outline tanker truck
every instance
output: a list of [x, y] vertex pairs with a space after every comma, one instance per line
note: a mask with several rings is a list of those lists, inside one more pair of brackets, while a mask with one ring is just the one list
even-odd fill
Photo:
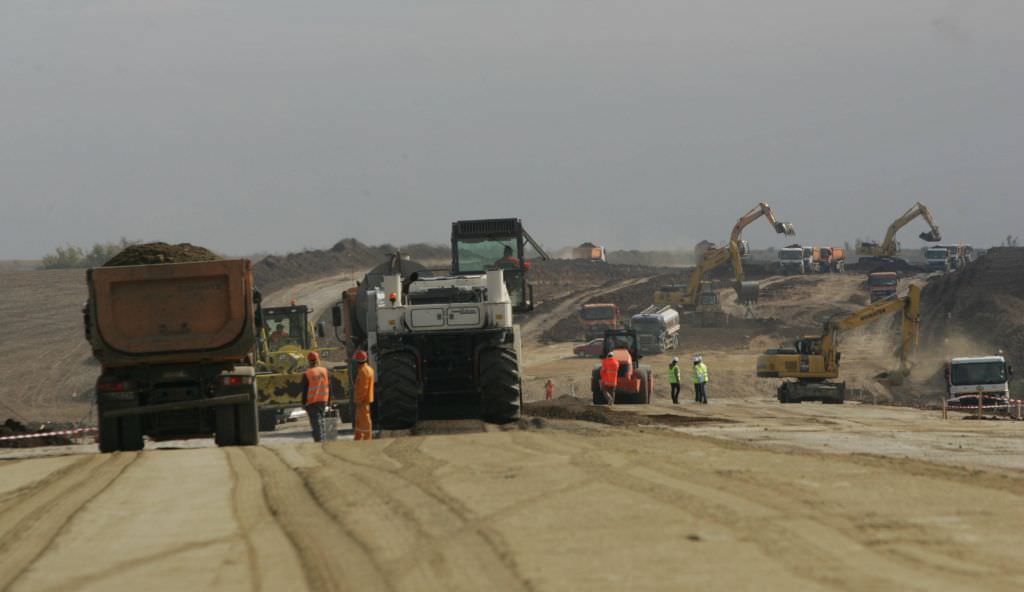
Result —
[[143, 449], [145, 435], [154, 440], [181, 439], [213, 436], [219, 446], [258, 444], [257, 401], [253, 356], [260, 310], [258, 293], [254, 289], [249, 259], [226, 259], [211, 261], [93, 268], [87, 271], [88, 301], [83, 311], [86, 338], [102, 368], [96, 383], [96, 396], [100, 452]]
[[670, 306], [651, 305], [639, 313], [631, 316], [630, 327], [636, 332], [639, 352], [644, 355], [663, 352], [677, 347], [680, 327], [680, 317], [678, 312]]

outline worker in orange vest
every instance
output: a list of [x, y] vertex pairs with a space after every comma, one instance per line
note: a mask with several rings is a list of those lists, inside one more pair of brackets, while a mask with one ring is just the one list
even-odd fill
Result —
[[327, 369], [321, 366], [318, 353], [311, 351], [307, 357], [309, 368], [305, 371], [302, 381], [303, 387], [302, 404], [308, 415], [312, 431], [312, 437], [315, 442], [320, 442], [324, 435], [324, 417], [330, 401], [330, 378]]
[[614, 353], [609, 352], [602, 361], [600, 373], [600, 380], [603, 393], [608, 404], [614, 404], [614, 398], [617, 385], [619, 369], [620, 365], [618, 360], [614, 357]]
[[521, 267], [521, 262], [515, 255], [511, 246], [505, 246], [504, 249], [502, 258], [496, 261], [494, 265], [499, 269], [517, 269]]
[[357, 371], [355, 381], [355, 403], [354, 440], [372, 440], [372, 424], [370, 407], [374, 400], [375, 376], [374, 370], [369, 366], [367, 351], [359, 350], [354, 353], [353, 359], [357, 365]]
[[554, 384], [551, 379], [548, 379], [545, 384], [545, 400], [552, 400], [554, 392]]

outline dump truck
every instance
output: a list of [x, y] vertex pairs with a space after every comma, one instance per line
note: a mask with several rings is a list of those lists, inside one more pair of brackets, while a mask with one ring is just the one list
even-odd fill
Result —
[[87, 271], [88, 301], [83, 311], [86, 337], [103, 370], [95, 383], [100, 452], [143, 449], [145, 436], [155, 440], [213, 437], [219, 446], [258, 444], [257, 396], [253, 363], [260, 312], [260, 295], [254, 290], [250, 262], [246, 259], [93, 268]]
[[778, 262], [781, 275], [797, 275], [809, 272], [805, 269], [804, 258], [804, 251], [802, 245], [794, 244], [779, 249], [778, 254]]
[[635, 332], [637, 336], [639, 350], [641, 354], [649, 354], [660, 353], [677, 346], [680, 328], [680, 314], [670, 306], [652, 305], [631, 317], [630, 326]]
[[267, 307], [262, 309], [263, 328], [260, 332], [256, 368], [260, 431], [273, 431], [289, 409], [300, 407], [302, 402], [303, 377], [308, 366], [307, 357], [310, 352], [317, 352], [321, 358], [321, 364], [328, 369], [333, 402], [342, 415], [342, 421], [349, 421], [351, 408], [348, 393], [348, 364], [328, 361], [324, 354], [332, 350], [320, 346], [319, 340], [326, 336], [323, 323], [314, 324], [310, 317], [312, 309], [305, 305], [292, 302], [291, 306]]
[[875, 272], [869, 274], [866, 284], [869, 295], [869, 299], [871, 303], [881, 300], [893, 297], [898, 293], [899, 287], [899, 275], [895, 272]]
[[[611, 352], [619, 363], [618, 377], [614, 400], [615, 404], [626, 403], [634, 403], [647, 404], [651, 402], [654, 390], [654, 379], [651, 367], [640, 364], [641, 355], [637, 332], [631, 329], [620, 329], [605, 331], [602, 355], [603, 359]], [[592, 402], [597, 405], [607, 403], [600, 385], [600, 373], [601, 365], [597, 365], [592, 369], [591, 380]]]
[[[431, 270], [396, 253], [389, 261], [368, 272], [358, 287], [345, 291], [340, 305], [332, 308], [332, 323], [343, 333], [348, 351], [366, 350], [377, 373], [376, 422], [384, 429], [408, 429], [426, 415], [439, 419], [477, 417], [492, 423], [505, 423], [519, 418], [522, 395], [521, 372], [522, 346], [519, 326], [514, 323], [513, 313], [532, 309], [532, 287], [526, 280], [529, 268], [524, 259], [524, 247], [531, 243], [540, 256], [547, 258], [542, 248], [529, 237], [519, 219], [457, 221], [452, 226], [452, 266], [450, 270]], [[501, 264], [512, 257], [519, 263], [509, 268]]]
[[579, 317], [584, 330], [584, 336], [586, 340], [595, 339], [603, 335], [606, 330], [619, 328], [621, 321], [619, 307], [613, 303], [591, 303], [582, 305], [579, 312]]
[[585, 242], [573, 249], [572, 255], [572, 259], [599, 262], [607, 262], [605, 248], [589, 242]]
[[950, 408], [965, 407], [977, 407], [980, 403], [984, 406], [1004, 406], [1008, 411], [1010, 400], [1009, 384], [1014, 371], [1001, 353], [990, 356], [964, 357], [953, 357], [947, 363], [944, 371], [947, 387], [947, 404]]
[[824, 403], [841, 404], [845, 401], [846, 382], [834, 382], [839, 374], [841, 355], [839, 348], [839, 339], [843, 332], [883, 319], [889, 314], [902, 312], [902, 340], [899, 350], [900, 366], [897, 372], [891, 373], [893, 380], [909, 374], [909, 358], [917, 344], [920, 319], [920, 287], [911, 284], [907, 296], [900, 298], [892, 298], [874, 303], [848, 315], [827, 320], [820, 335], [808, 336], [797, 340], [793, 346], [768, 350], [757, 357], [756, 373], [759, 378], [788, 378], [778, 387], [777, 396], [780, 403], [797, 403], [805, 401], [820, 401]]
[[813, 271], [816, 273], [837, 273], [845, 270], [845, 249], [842, 247], [830, 246], [813, 247], [812, 258]]

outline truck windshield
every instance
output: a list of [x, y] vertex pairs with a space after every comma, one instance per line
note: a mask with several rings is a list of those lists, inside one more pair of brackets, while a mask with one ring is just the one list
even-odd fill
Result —
[[783, 250], [779, 252], [779, 260], [799, 260], [803, 258], [803, 254], [802, 250]]
[[580, 313], [582, 318], [589, 321], [604, 320], [614, 320], [614, 309], [611, 307], [596, 307], [594, 308], [583, 308]]
[[869, 286], [896, 286], [898, 283], [898, 279], [894, 277], [873, 277], [868, 280]]
[[936, 260], [940, 259], [943, 260], [947, 258], [948, 254], [946, 249], [931, 249], [925, 252], [925, 257], [930, 260]]
[[991, 384], [1000, 384], [1006, 382], [1005, 362], [980, 362], [978, 363], [961, 363], [952, 365], [950, 381], [952, 385], [957, 386]]
[[456, 242], [458, 261], [458, 268], [455, 272], [460, 274], [471, 273], [483, 273], [490, 269], [498, 268], [511, 269], [518, 268], [518, 263], [504, 260], [510, 249], [512, 257], [517, 257], [517, 242], [515, 238], [497, 240], [485, 239], [463, 239]]
[[639, 333], [656, 333], [662, 330], [662, 325], [658, 320], [642, 319], [638, 319], [633, 321], [632, 322], [632, 327]]
[[296, 311], [265, 311], [264, 312], [266, 334], [272, 351], [288, 344], [302, 348], [308, 347], [307, 338], [307, 322], [305, 313]]

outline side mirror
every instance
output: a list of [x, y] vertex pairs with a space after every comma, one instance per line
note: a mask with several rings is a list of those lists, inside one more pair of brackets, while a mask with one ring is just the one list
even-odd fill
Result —
[[1006, 369], [1007, 374], [1008, 378], [1013, 376], [1013, 368], [1011, 365], [1007, 364]]
[[316, 325], [316, 333], [319, 338], [324, 338], [326, 334], [325, 329], [325, 325], [323, 321], [319, 321]]
[[332, 326], [340, 328], [343, 325], [342, 320], [342, 308], [339, 304], [331, 308], [332, 316]]

